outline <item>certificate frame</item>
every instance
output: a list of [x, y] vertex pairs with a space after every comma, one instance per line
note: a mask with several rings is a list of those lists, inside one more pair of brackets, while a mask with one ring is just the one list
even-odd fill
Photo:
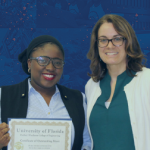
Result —
[[[39, 140], [41, 143], [43, 137], [40, 138], [40, 136], [44, 135], [45, 133], [45, 136], [49, 136], [50, 139], [57, 139], [56, 141], [54, 140], [47, 140], [47, 145], [49, 142], [53, 144], [51, 144], [51, 148], [49, 148], [43, 145], [44, 149], [43, 147], [42, 150], [56, 150], [53, 148], [55, 144], [60, 144], [61, 142], [61, 141], [57, 143], [58, 139], [61, 140], [62, 140], [61, 138], [64, 137], [65, 139], [64, 144], [61, 144], [65, 147], [60, 149], [69, 150], [71, 149], [71, 128], [72, 120], [70, 119], [55, 118], [51, 119], [32, 118], [9, 118], [8, 121], [10, 129], [9, 134], [10, 132], [11, 139], [8, 145], [7, 150], [24, 150], [24, 148], [28, 146], [29, 148], [27, 149], [31, 150], [34, 149], [39, 150], [37, 149], [41, 150], [40, 146], [36, 148], [35, 149], [35, 145], [32, 143], [37, 143]], [[59, 132], [56, 134], [55, 134], [54, 130], [50, 128], [60, 128], [60, 130], [56, 130]], [[23, 135], [27, 137], [33, 140], [23, 140], [19, 138], [22, 138], [24, 139]], [[35, 135], [38, 136], [39, 136], [38, 138], [33, 136], [34, 134], [29, 134], [27, 133], [29, 132], [36, 133]], [[24, 134], [17, 135], [20, 131], [24, 133]], [[38, 134], [37, 135], [38, 131], [43, 134]], [[20, 141], [16, 141], [16, 139], [20, 139]], [[29, 127], [32, 129], [27, 129]], [[38, 128], [34, 130], [33, 128]], [[34, 137], [32, 139], [31, 135]], [[44, 140], [48, 139], [48, 137]], [[33, 144], [31, 147], [31, 143]], [[61, 131], [61, 130], [62, 130], [62, 134]], [[50, 137], [53, 136], [55, 137]], [[65, 130], [65, 134], [64, 132]], [[52, 136], [51, 134], [52, 132]]]

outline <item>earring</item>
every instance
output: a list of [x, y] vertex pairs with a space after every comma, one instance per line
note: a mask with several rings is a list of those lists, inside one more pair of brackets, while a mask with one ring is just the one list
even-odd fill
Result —
[[31, 68], [28, 68], [28, 72], [31, 73]]

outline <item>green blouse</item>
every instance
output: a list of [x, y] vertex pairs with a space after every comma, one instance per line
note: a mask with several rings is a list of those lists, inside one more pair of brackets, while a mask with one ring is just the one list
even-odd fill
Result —
[[107, 72], [105, 76], [100, 82], [100, 86], [102, 93], [100, 97], [97, 100], [95, 104], [91, 113], [89, 123], [90, 121], [90, 128], [93, 140], [94, 146], [93, 150], [135, 150], [133, 135], [131, 127], [130, 119], [127, 100], [124, 90], [124, 86], [130, 82], [133, 78], [128, 75], [126, 71], [117, 77], [117, 80], [114, 94], [112, 100], [108, 109], [106, 108], [105, 103], [109, 98], [110, 97], [111, 89], [110, 84], [111, 78], [108, 72]]

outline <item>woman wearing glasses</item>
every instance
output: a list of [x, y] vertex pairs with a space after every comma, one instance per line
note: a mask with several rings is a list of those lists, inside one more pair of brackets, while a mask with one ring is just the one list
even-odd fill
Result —
[[92, 141], [92, 150], [149, 150], [150, 146], [150, 77], [150, 69], [145, 68], [142, 63], [145, 58], [141, 50], [134, 31], [130, 25], [123, 17], [116, 15], [105, 15], [97, 22], [93, 29], [91, 37], [91, 45], [87, 57], [92, 61], [90, 66], [92, 74], [88, 74], [92, 77], [87, 83], [85, 88], [85, 92], [87, 99], [87, 119], [88, 127]]
[[47, 35], [42, 35], [32, 40], [27, 49], [22, 52], [19, 56], [19, 60], [22, 64], [23, 69], [30, 77], [26, 79], [22, 82], [16, 85], [1, 87], [1, 122], [6, 122], [1, 124], [0, 125], [0, 148], [6, 149], [6, 147], [10, 139], [8, 132], [9, 128], [7, 124], [7, 118], [72, 118], [73, 126], [72, 124], [71, 140], [71, 144], [72, 150], [78, 150], [82, 149], [89, 150], [90, 148], [90, 138], [87, 129], [85, 114], [86, 109], [85, 100], [85, 96], [81, 92], [67, 88], [58, 84], [57, 84], [61, 77], [63, 72], [64, 60], [64, 51], [62, 46], [57, 39], [51, 36]]

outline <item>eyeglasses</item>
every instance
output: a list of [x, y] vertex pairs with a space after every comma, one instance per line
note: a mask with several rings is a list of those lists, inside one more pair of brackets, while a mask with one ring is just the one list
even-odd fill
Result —
[[51, 60], [53, 65], [53, 66], [58, 69], [62, 68], [64, 64], [64, 61], [60, 59], [56, 58], [51, 58], [47, 56], [40, 56], [38, 57], [34, 57], [36, 58], [32, 57], [29, 59], [34, 60], [36, 60], [40, 66], [47, 66], [50, 62]]
[[122, 46], [125, 39], [126, 41], [126, 38], [122, 37], [114, 37], [116, 38], [108, 39], [104, 38], [98, 39], [98, 46], [102, 48], [105, 47], [107, 47], [109, 43], [110, 40], [114, 46]]

